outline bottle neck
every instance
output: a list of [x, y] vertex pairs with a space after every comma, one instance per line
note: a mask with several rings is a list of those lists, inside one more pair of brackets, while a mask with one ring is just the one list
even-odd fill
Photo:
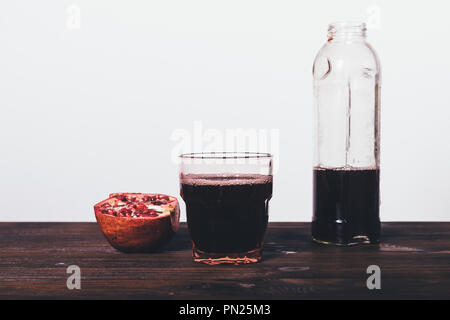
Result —
[[336, 22], [338, 23], [333, 23], [329, 25], [328, 30], [328, 41], [341, 41], [350, 42], [365, 41], [366, 37], [366, 27], [365, 23], [340, 22]]

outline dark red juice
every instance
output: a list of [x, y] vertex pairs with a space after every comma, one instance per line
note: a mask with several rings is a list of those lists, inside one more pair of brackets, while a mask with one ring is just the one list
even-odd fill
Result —
[[313, 239], [320, 242], [339, 244], [344, 245], [362, 243], [378, 243], [380, 236], [379, 197], [379, 169], [360, 169], [350, 170], [314, 168], [313, 181], [314, 189], [312, 233]]
[[181, 194], [186, 204], [188, 227], [195, 250], [213, 253], [239, 253], [261, 248], [268, 221], [268, 202], [272, 195], [272, 176], [264, 175], [202, 175], [189, 174], [181, 176]]

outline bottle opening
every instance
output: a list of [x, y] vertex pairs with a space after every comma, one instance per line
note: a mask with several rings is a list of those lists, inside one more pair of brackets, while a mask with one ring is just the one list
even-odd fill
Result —
[[335, 22], [330, 24], [329, 23], [328, 32], [328, 41], [338, 38], [366, 38], [366, 24], [362, 22]]

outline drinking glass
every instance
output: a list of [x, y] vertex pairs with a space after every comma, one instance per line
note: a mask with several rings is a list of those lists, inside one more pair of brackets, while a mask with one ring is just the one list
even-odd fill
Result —
[[192, 153], [180, 155], [180, 193], [186, 205], [187, 222], [192, 244], [194, 261], [212, 265], [225, 263], [240, 264], [257, 262], [261, 260], [264, 235], [267, 227], [268, 219], [268, 204], [272, 194], [272, 155], [265, 153], [243, 152], [209, 152], [207, 153]]

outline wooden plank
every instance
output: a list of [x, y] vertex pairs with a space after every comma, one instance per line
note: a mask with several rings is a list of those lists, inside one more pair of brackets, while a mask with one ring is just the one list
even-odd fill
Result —
[[[318, 245], [310, 241], [310, 223], [270, 223], [266, 238], [263, 261], [257, 264], [234, 266], [229, 265], [209, 266], [192, 262], [189, 237], [185, 223], [168, 246], [159, 252], [148, 254], [123, 254], [109, 246], [95, 223], [0, 223], [0, 299], [29, 298], [58, 298], [193, 299], [299, 299], [366, 298], [370, 299], [403, 298], [450, 298], [450, 223], [384, 223], [382, 241], [380, 245], [343, 248]], [[366, 268], [373, 264], [381, 267], [382, 290], [368, 290], [366, 286]], [[66, 286], [67, 275], [66, 268], [70, 265], [79, 265], [82, 273], [82, 290], [68, 290]]]

